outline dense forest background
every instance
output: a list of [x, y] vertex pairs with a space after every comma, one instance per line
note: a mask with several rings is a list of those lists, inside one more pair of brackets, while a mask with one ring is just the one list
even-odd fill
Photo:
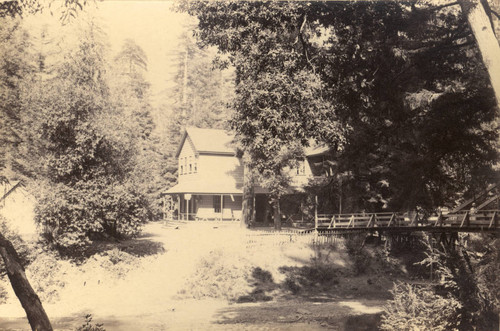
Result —
[[103, 20], [94, 11], [89, 10], [63, 24], [55, 17], [46, 24], [31, 25], [20, 17], [1, 16], [0, 39], [0, 77], [2, 86], [1, 123], [2, 128], [1, 163], [3, 180], [22, 180], [36, 197], [37, 202], [36, 217], [47, 239], [62, 247], [82, 245], [95, 236], [125, 237], [136, 234], [145, 220], [156, 220], [162, 217], [162, 192], [175, 183], [177, 168], [175, 154], [183, 129], [187, 126], [211, 128], [223, 128], [230, 116], [229, 101], [233, 94], [232, 71], [213, 68], [214, 50], [199, 47], [192, 35], [192, 23], [186, 23], [177, 44], [165, 56], [165, 62], [174, 69], [174, 75], [153, 106], [150, 83], [147, 79], [148, 57], [144, 50], [131, 38], [124, 39], [117, 52], [112, 52]]
[[[254, 178], [268, 190], [278, 220], [280, 199], [285, 195], [289, 179], [285, 169], [304, 156], [304, 148], [317, 144], [329, 146], [336, 171], [319, 182], [311, 183], [311, 191], [335, 200], [345, 196], [344, 211], [420, 211], [428, 215], [443, 206], [452, 206], [482, 191], [488, 184], [498, 182], [499, 122], [497, 76], [482, 47], [470, 15], [475, 11], [472, 1], [455, 2], [183, 2], [175, 8], [192, 16], [184, 20], [177, 43], [163, 58], [175, 71], [162, 94], [152, 96], [147, 53], [134, 38], [123, 38], [118, 51], [111, 51], [104, 21], [92, 10], [84, 10], [79, 1], [66, 1], [56, 25], [29, 26], [25, 16], [40, 10], [34, 2], [5, 2], [0, 8], [0, 182], [22, 181], [36, 200], [35, 217], [46, 246], [63, 253], [86, 246], [96, 239], [120, 240], [138, 235], [144, 223], [162, 218], [162, 192], [175, 183], [177, 164], [174, 154], [185, 126], [234, 130], [236, 142]], [[410, 299], [404, 297], [415, 289], [403, 286], [395, 287], [393, 311], [388, 313], [388, 330], [408, 312], [400, 308], [409, 302], [426, 307], [428, 302], [438, 302], [441, 307], [451, 307], [445, 319], [462, 330], [482, 323], [484, 315], [498, 316], [498, 290], [487, 287], [498, 282], [498, 239], [475, 238], [482, 246], [454, 252], [436, 251], [431, 245], [421, 250], [429, 255], [422, 262], [437, 266], [447, 298], [436, 289], [417, 293]], [[13, 286], [28, 288], [20, 257], [2, 230], [0, 237], [0, 250]], [[485, 11], [487, 27], [479, 30], [498, 31], [498, 8], [483, 1], [476, 4]], [[39, 301], [37, 296], [25, 293], [18, 298]], [[498, 52], [497, 38], [490, 42]], [[434, 308], [426, 316], [432, 320]]]
[[136, 234], [144, 221], [162, 218], [161, 193], [176, 182], [177, 161], [174, 156], [184, 126], [235, 130], [239, 146], [257, 181], [271, 191], [271, 200], [276, 205], [287, 188], [289, 179], [284, 169], [294, 163], [312, 143], [330, 146], [336, 173], [323, 181], [311, 183], [311, 190], [330, 199], [330, 207], [338, 205], [337, 200], [343, 199], [343, 211], [418, 210], [431, 214], [437, 207], [448, 206], [475, 195], [499, 177], [495, 165], [498, 160], [498, 110], [488, 74], [468, 22], [457, 4], [411, 3], [328, 3], [211, 4], [201, 3], [180, 4], [173, 9], [191, 14], [181, 23], [179, 36], [164, 54], [164, 62], [173, 72], [161, 93], [153, 95], [148, 75], [148, 55], [137, 41], [126, 37], [112, 53], [104, 22], [94, 9], [72, 16], [69, 8], [60, 20], [33, 28], [24, 17], [4, 15], [1, 29], [2, 133], [2, 166], [8, 179], [24, 179], [38, 199], [37, 217], [49, 240], [65, 247], [83, 243], [92, 236], [126, 236]]

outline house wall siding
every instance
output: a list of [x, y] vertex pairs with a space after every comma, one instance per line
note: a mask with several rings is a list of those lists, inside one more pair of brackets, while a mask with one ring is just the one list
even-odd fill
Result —
[[241, 159], [234, 156], [226, 155], [209, 155], [201, 154], [198, 159], [199, 163], [198, 168], [199, 176], [211, 182], [224, 181], [230, 181], [239, 184], [243, 184], [243, 167]]
[[[183, 183], [203, 180], [215, 183], [223, 183], [228, 181], [239, 185], [243, 185], [243, 167], [241, 159], [231, 155], [205, 154], [196, 154], [196, 151], [189, 137], [185, 141], [179, 154], [178, 163], [178, 182]], [[181, 175], [181, 165], [184, 167]]]
[[[240, 219], [241, 215], [242, 205], [242, 197], [233, 195], [233, 199], [228, 195], [224, 195], [223, 208], [223, 219]], [[220, 217], [220, 213], [215, 213], [214, 206], [214, 195], [200, 195], [196, 197], [197, 201], [197, 216], [202, 219], [205, 218], [211, 218]]]

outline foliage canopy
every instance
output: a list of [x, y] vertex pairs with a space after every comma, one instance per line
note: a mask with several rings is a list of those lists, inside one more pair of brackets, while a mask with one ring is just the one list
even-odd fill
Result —
[[271, 2], [190, 2], [184, 4], [184, 9], [199, 18], [198, 35], [206, 44], [218, 46], [220, 52], [230, 54], [230, 62], [236, 67], [236, 113], [232, 125], [259, 174], [277, 181], [268, 185], [277, 196], [282, 192], [282, 170], [297, 153], [288, 154], [288, 146], [307, 146], [311, 140], [330, 145], [339, 163], [337, 170], [350, 182], [345, 185], [359, 198], [345, 208], [375, 210], [386, 207], [411, 210], [420, 207], [431, 209], [472, 193], [493, 177], [491, 166], [497, 159], [497, 126], [494, 122], [496, 109], [494, 95], [472, 34], [458, 7], [453, 5], [438, 6], [429, 3], [364, 1], [356, 2]]

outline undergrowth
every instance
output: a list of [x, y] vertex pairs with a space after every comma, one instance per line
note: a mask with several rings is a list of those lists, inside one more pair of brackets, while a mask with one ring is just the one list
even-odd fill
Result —
[[247, 281], [250, 277], [254, 266], [247, 260], [236, 253], [229, 253], [221, 249], [217, 249], [200, 259], [195, 273], [187, 282], [184, 288], [178, 293], [180, 297], [199, 299], [206, 298], [221, 298], [233, 301], [249, 292], [251, 288]]
[[92, 322], [93, 318], [91, 314], [87, 314], [85, 317], [85, 321], [83, 325], [77, 328], [76, 331], [106, 331], [106, 329], [104, 328], [102, 323], [95, 323], [95, 324]]

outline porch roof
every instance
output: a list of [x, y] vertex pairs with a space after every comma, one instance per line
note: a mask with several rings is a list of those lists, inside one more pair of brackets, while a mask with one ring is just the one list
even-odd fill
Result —
[[242, 184], [231, 182], [224, 183], [220, 182], [215, 183], [206, 181], [198, 181], [194, 182], [188, 182], [180, 183], [172, 187], [163, 193], [166, 194], [228, 194], [243, 195], [243, 189]]

